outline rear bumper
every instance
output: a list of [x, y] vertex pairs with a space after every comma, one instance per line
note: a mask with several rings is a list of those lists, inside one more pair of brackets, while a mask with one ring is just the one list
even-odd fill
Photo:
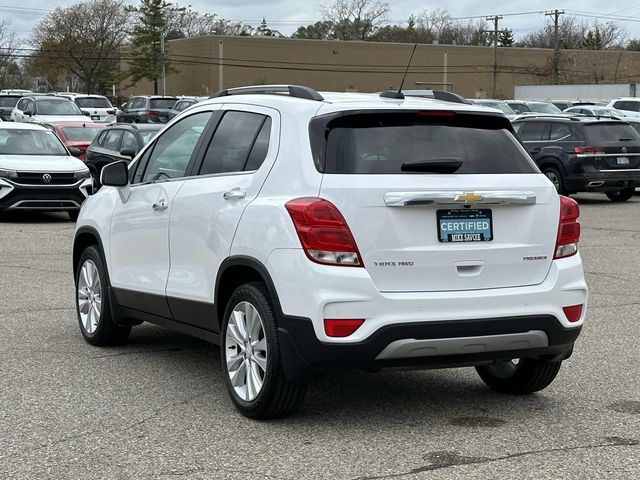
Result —
[[551, 361], [560, 361], [570, 356], [581, 327], [565, 328], [555, 317], [548, 315], [481, 319], [396, 324], [383, 327], [365, 340], [348, 344], [333, 344], [319, 341], [315, 335], [310, 319], [283, 316], [280, 320], [278, 331], [283, 366], [286, 374], [291, 379], [304, 380], [318, 375], [326, 371], [358, 368], [363, 369], [376, 369], [394, 367], [422, 367], [435, 368], [478, 365], [515, 358], [545, 358]]
[[570, 191], [616, 191], [625, 188], [636, 187], [640, 187], [640, 169], [634, 170], [612, 172], [596, 172], [570, 176], [565, 178], [565, 188]]
[[[537, 285], [479, 290], [393, 293], [378, 291], [366, 269], [325, 266], [310, 262], [301, 249], [273, 250], [265, 263], [277, 293], [282, 316], [279, 326], [285, 369], [292, 378], [300, 378], [305, 371], [316, 372], [336, 368], [377, 368], [395, 366], [432, 366], [474, 365], [499, 359], [530, 357], [564, 358], [569, 355], [586, 316], [587, 304], [587, 290], [579, 254], [553, 262], [545, 280]], [[364, 323], [349, 337], [342, 338], [328, 337], [324, 330], [324, 318], [365, 319]], [[564, 306], [583, 305], [583, 312], [578, 322], [569, 322], [563, 311]], [[390, 356], [380, 355], [389, 345], [399, 340], [407, 340]], [[541, 331], [547, 341], [536, 342]], [[443, 340], [435, 342], [411, 342], [421, 340]]]

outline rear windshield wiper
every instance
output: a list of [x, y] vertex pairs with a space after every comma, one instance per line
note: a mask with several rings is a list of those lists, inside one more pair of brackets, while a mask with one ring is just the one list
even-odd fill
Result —
[[403, 163], [401, 167], [401, 171], [406, 172], [420, 172], [443, 173], [454, 173], [462, 166], [463, 161], [457, 158], [432, 158], [434, 159], [408, 161]]

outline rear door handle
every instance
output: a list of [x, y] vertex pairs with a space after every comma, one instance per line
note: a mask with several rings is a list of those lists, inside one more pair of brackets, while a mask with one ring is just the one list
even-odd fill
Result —
[[161, 199], [154, 203], [152, 205], [153, 210], [160, 211], [164, 210], [168, 207], [168, 203], [165, 199]]
[[245, 198], [246, 194], [246, 192], [238, 188], [235, 188], [229, 191], [228, 191], [223, 194], [223, 198], [226, 200], [240, 199]]

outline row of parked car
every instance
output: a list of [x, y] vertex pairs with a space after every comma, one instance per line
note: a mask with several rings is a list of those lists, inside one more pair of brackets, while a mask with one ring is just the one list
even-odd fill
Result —
[[[165, 123], [190, 106], [205, 99], [207, 97], [185, 97], [146, 95], [135, 96], [118, 108], [114, 107], [106, 96], [74, 93], [67, 92], [44, 94], [35, 93], [24, 90], [1, 90], [0, 95], [0, 121], [18, 121], [42, 123], [47, 123], [58, 120], [59, 115], [67, 117], [71, 115], [89, 117], [92, 121], [102, 123], [120, 122], [129, 123]], [[75, 120], [70, 117], [64, 120]]]
[[[169, 97], [141, 96], [133, 97], [119, 109], [113, 108], [105, 96], [72, 94], [42, 95], [26, 93], [5, 92], [0, 98], [18, 97], [9, 117], [13, 122], [0, 125], [0, 208], [35, 208], [68, 211], [73, 219], [85, 197], [100, 188], [100, 173], [105, 165], [122, 160], [128, 163], [148, 143], [170, 118], [204, 99], [197, 97]], [[583, 104], [568, 106], [566, 114], [550, 103], [536, 102], [485, 100], [471, 101], [447, 92], [413, 93], [407, 90], [406, 95], [475, 104], [498, 109], [511, 119], [513, 129], [542, 172], [551, 180], [559, 193], [566, 195], [583, 191], [603, 192], [610, 200], [618, 202], [631, 199], [640, 183], [640, 134], [632, 127], [640, 124], [631, 122], [632, 116], [623, 116], [610, 107]], [[640, 105], [640, 99], [622, 99], [612, 101], [612, 106]], [[526, 106], [531, 111], [513, 114], [510, 105], [516, 108]], [[65, 154], [66, 162], [53, 161], [50, 157]], [[36, 191], [35, 185], [48, 187], [42, 192]], [[114, 115], [118, 122], [107, 123]]]

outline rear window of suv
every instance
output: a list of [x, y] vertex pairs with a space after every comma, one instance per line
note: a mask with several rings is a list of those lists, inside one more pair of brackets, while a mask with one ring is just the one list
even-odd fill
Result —
[[84, 108], [105, 108], [109, 109], [113, 107], [106, 98], [98, 98], [86, 97], [84, 98], [76, 98], [75, 102], [79, 107]]
[[[537, 169], [526, 152], [508, 129], [508, 122], [505, 118], [492, 117], [444, 112], [439, 116], [433, 112], [414, 112], [410, 113], [383, 113], [350, 115], [339, 117], [329, 122], [325, 131], [326, 145], [324, 165], [316, 165], [321, 172], [332, 174], [400, 174], [437, 173], [428, 169], [419, 172], [414, 168], [407, 168], [407, 164], [426, 163], [461, 163], [455, 174], [492, 174], [538, 173]], [[320, 155], [315, 155], [317, 164]]]
[[155, 109], [171, 109], [175, 104], [176, 103], [176, 99], [151, 99], [150, 102], [150, 108]]
[[0, 97], [0, 107], [14, 107], [20, 99], [20, 97]]
[[640, 141], [640, 136], [637, 131], [627, 124], [623, 123], [603, 123], [595, 122], [593, 123], [585, 124], [585, 130], [591, 145], [602, 145], [608, 143], [633, 140], [636, 141]]

